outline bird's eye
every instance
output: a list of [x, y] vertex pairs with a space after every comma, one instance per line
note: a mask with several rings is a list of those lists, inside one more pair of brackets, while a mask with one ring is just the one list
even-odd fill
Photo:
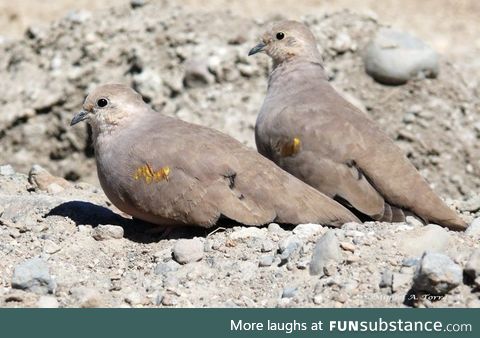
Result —
[[97, 102], [97, 106], [101, 108], [106, 107], [108, 104], [108, 100], [104, 98], [100, 98]]
[[276, 35], [277, 40], [282, 40], [285, 36], [286, 35], [282, 32], [278, 32]]

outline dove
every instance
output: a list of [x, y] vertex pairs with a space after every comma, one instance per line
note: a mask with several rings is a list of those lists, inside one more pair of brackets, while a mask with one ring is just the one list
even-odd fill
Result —
[[216, 130], [193, 124], [156, 112], [142, 100], [141, 95], [129, 87], [119, 84], [106, 84], [96, 88], [86, 97], [82, 110], [71, 120], [71, 126], [85, 120], [91, 125], [98, 175], [101, 186], [109, 200], [122, 211], [138, 219], [161, 226], [194, 225], [207, 228], [215, 225], [220, 218], [225, 218], [250, 226], [259, 226], [273, 222], [290, 224], [311, 223], [339, 226], [347, 222], [358, 222], [358, 218], [340, 204], [324, 195], [281, 169], [272, 162], [238, 141]]
[[262, 36], [259, 44], [250, 50], [249, 55], [265, 52], [273, 61], [266, 96], [256, 120], [255, 139], [258, 151], [282, 168], [326, 195], [340, 202], [362, 219], [395, 222], [404, 221], [407, 215], [416, 216], [426, 222], [433, 222], [453, 230], [464, 230], [467, 224], [440, 199], [399, 148], [375, 122], [341, 96], [328, 81], [314, 35], [304, 24], [294, 21], [282, 21], [272, 25]]

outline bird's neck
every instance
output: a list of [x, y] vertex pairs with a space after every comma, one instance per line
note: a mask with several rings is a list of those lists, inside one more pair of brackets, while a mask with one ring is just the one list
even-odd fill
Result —
[[308, 85], [308, 80], [316, 78], [322, 82], [327, 82], [328, 80], [321, 62], [320, 58], [298, 57], [297, 58], [283, 62], [273, 68], [269, 78], [268, 86], [269, 90], [278, 86], [282, 86], [284, 93], [287, 87], [292, 89], [286, 91], [301, 91], [304, 86]]

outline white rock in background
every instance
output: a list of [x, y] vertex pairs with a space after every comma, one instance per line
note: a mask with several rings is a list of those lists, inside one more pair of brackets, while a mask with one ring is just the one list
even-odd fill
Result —
[[387, 28], [382, 28], [368, 45], [364, 57], [364, 62], [367, 73], [377, 81], [384, 84], [397, 85], [404, 84], [409, 80], [420, 75], [428, 77], [436, 77], [438, 73], [439, 61], [438, 54], [421, 40], [407, 33]]

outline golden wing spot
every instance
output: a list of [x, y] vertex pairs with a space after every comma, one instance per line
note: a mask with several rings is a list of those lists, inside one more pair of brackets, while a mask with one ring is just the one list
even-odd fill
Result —
[[281, 156], [285, 157], [290, 156], [297, 154], [300, 150], [301, 145], [301, 141], [298, 137], [294, 137], [292, 141], [284, 144], [281, 149]]
[[165, 180], [167, 181], [171, 171], [169, 167], [167, 166], [161, 168], [157, 171], [153, 170], [153, 168], [148, 164], [146, 164], [138, 168], [137, 168], [133, 176], [134, 180], [140, 180], [140, 179], [144, 180], [148, 184], [155, 182], [159, 182]]

